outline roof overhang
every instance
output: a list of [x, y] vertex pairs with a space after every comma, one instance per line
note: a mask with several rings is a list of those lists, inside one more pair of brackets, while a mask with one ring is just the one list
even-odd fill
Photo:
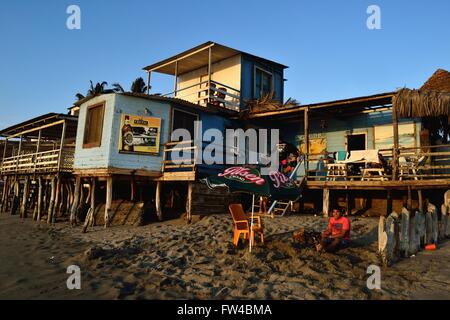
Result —
[[387, 92], [368, 96], [364, 96], [346, 99], [323, 102], [282, 109], [256, 113], [247, 115], [249, 119], [261, 119], [261, 120], [277, 118], [278, 119], [302, 116], [305, 110], [307, 109], [312, 112], [311, 115], [315, 112], [320, 114], [327, 113], [337, 117], [347, 114], [361, 113], [367, 113], [375, 111], [380, 111], [391, 108], [392, 103], [392, 99], [397, 92]]
[[240, 54], [244, 54], [278, 65], [283, 68], [287, 68], [287, 67], [276, 62], [259, 57], [219, 44], [210, 41], [168, 58], [150, 65], [144, 68], [142, 68], [148, 72], [154, 72], [172, 75], [180, 75], [192, 71], [197, 70], [208, 65], [209, 61], [209, 49], [211, 49], [211, 63], [213, 64]]
[[76, 132], [78, 117], [65, 114], [53, 113], [48, 113], [26, 121], [11, 126], [0, 131], [0, 136], [10, 139], [22, 136], [32, 138], [37, 138], [39, 135], [39, 130], [41, 130], [41, 138], [46, 139], [51, 139], [60, 138], [61, 134], [61, 129], [63, 122], [66, 122], [66, 137], [75, 136]]

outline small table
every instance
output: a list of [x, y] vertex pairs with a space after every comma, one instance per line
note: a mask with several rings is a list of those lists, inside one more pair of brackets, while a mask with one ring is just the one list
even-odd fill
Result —
[[375, 180], [386, 181], [388, 180], [386, 176], [385, 177], [385, 172], [383, 168], [363, 168], [361, 169], [362, 173], [362, 176], [361, 181], [368, 180], [366, 181]]

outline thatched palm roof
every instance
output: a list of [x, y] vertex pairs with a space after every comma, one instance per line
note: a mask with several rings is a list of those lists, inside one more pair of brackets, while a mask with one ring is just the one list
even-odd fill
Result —
[[399, 90], [393, 98], [393, 104], [396, 108], [400, 116], [405, 117], [429, 117], [450, 116], [450, 72], [442, 69], [438, 69], [419, 90], [411, 90], [406, 88]]
[[401, 117], [427, 117], [450, 116], [450, 93], [446, 93], [433, 91], [413, 90], [405, 88], [400, 90], [399, 90], [393, 98], [393, 103]]
[[424, 84], [420, 89], [421, 90], [429, 91], [444, 92], [450, 93], [450, 72], [447, 71], [442, 69], [438, 69]]

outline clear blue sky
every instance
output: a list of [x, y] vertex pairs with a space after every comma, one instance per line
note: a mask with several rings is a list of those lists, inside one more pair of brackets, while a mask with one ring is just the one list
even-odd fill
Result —
[[[343, 1], [274, 1], [250, 0], [204, 1], [194, 0], [174, 1], [114, 0], [67, 1], [63, 0], [29, 1], [1, 1], [0, 10], [0, 129], [47, 112], [64, 112], [72, 103], [76, 92], [86, 93], [90, 80], [96, 81], [119, 82], [127, 89], [134, 78], [145, 75], [141, 68], [149, 64], [209, 40], [277, 61], [290, 67], [286, 72], [285, 98], [292, 97], [303, 103], [324, 101], [390, 91], [403, 86], [417, 88], [438, 68], [450, 69], [450, 0], [416, 1], [347, 0]], [[367, 6], [375, 3], [381, 7], [382, 30], [370, 30], [366, 29]], [[71, 3], [81, 7], [81, 30], [67, 30], [66, 25], [66, 9]], [[165, 86], [170, 89], [167, 79], [154, 77], [152, 81], [155, 91], [163, 91]]]

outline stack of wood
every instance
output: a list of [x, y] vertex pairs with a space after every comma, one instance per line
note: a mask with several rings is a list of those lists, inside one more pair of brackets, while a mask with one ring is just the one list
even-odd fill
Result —
[[305, 247], [315, 247], [315, 245], [319, 243], [321, 238], [321, 233], [311, 229], [308, 230], [304, 228], [301, 228], [297, 231], [293, 232], [293, 236], [292, 236], [294, 243], [296, 243], [300, 244]]

